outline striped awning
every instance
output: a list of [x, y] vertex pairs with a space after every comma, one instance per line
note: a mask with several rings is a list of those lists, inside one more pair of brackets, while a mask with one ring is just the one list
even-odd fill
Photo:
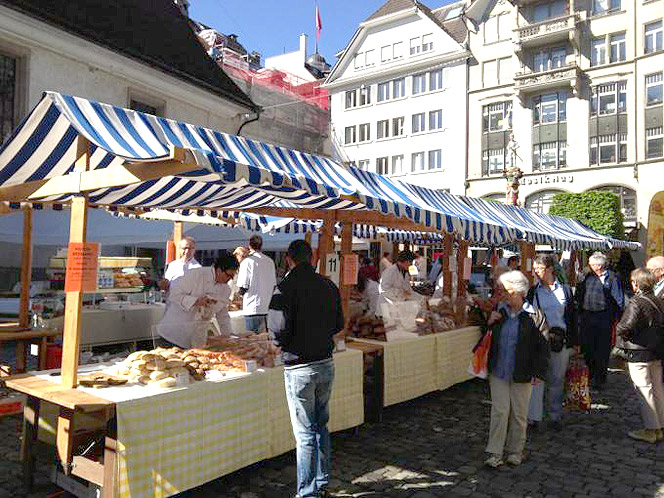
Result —
[[[423, 224], [436, 231], [459, 234], [477, 243], [502, 244], [516, 238], [511, 229], [494, 225], [448, 194], [407, 184], [339, 165], [327, 157], [316, 156], [190, 124], [163, 118], [71, 96], [48, 92], [0, 149], [0, 188], [64, 176], [72, 172], [76, 153], [76, 137], [81, 134], [91, 142], [90, 170], [95, 170], [133, 163], [153, 162], [168, 159], [174, 147], [185, 150], [200, 169], [134, 184], [89, 191], [89, 202], [95, 205], [122, 208], [158, 209], [234, 210], [273, 206], [282, 200], [300, 208], [370, 210]], [[45, 202], [64, 203], [72, 196], [67, 194], [40, 198]]]

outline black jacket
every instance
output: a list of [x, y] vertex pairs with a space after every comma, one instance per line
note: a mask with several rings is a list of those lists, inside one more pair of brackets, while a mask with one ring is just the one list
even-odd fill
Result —
[[[657, 351], [648, 345], [652, 343], [652, 339], [650, 335], [653, 331], [650, 326], [664, 325], [664, 317], [662, 313], [664, 309], [664, 302], [651, 293], [636, 294], [628, 303], [616, 329], [617, 333], [623, 340], [623, 344], [618, 346], [625, 350], [626, 360], [632, 362], [645, 362], [663, 359], [662, 351]], [[655, 305], [651, 304], [648, 300], [649, 298]], [[660, 337], [660, 344], [664, 343]], [[659, 310], [654, 307], [659, 306]]]
[[[579, 344], [578, 337], [578, 320], [577, 303], [572, 292], [571, 288], [568, 284], [562, 283], [563, 288], [566, 300], [566, 304], [564, 312], [564, 318], [567, 328], [565, 332], [564, 340], [566, 347], [572, 347]], [[532, 303], [535, 307], [539, 309], [539, 304], [535, 298], [535, 293], [538, 287], [543, 284], [538, 283], [530, 289], [526, 298], [528, 302]]]
[[[534, 376], [546, 381], [549, 355], [548, 338], [548, 328], [543, 314], [538, 310], [533, 313], [521, 311], [519, 315], [519, 336], [516, 348], [515, 366], [512, 381], [518, 383], [530, 382]], [[490, 349], [488, 371], [492, 372], [500, 355], [501, 328], [506, 316], [502, 311], [503, 319], [491, 326], [492, 332], [492, 344]]]
[[[607, 270], [607, 279], [603, 287], [607, 305], [607, 309], [610, 313], [613, 321], [617, 320], [621, 315], [624, 304], [624, 298], [621, 284], [615, 273], [611, 270]], [[577, 286], [575, 295], [577, 303], [577, 308], [580, 314], [585, 311], [583, 307], [586, 289], [586, 280], [593, 277], [592, 272], [588, 271], [579, 282]]]
[[316, 273], [313, 267], [307, 264], [300, 264], [290, 271], [278, 285], [269, 307], [268, 325], [282, 351], [282, 359], [286, 365], [303, 364], [330, 358], [334, 347], [333, 335], [344, 328], [344, 320], [340, 295], [337, 286], [330, 280]]

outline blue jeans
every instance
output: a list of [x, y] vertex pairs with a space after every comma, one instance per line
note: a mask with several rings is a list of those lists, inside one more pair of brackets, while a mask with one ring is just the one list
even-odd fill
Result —
[[245, 326], [247, 330], [252, 332], [259, 333], [264, 332], [266, 327], [266, 321], [267, 315], [245, 315]]
[[[565, 347], [559, 352], [551, 352], [550, 354], [546, 385], [548, 385], [548, 412], [550, 420], [555, 421], [560, 421], [562, 414], [562, 408], [565, 377], [566, 372], [573, 349]], [[543, 408], [545, 385], [543, 382], [533, 387], [528, 414], [528, 421], [541, 421], [543, 417]]]
[[331, 450], [330, 437], [327, 425], [329, 414], [328, 404], [334, 377], [334, 361], [330, 359], [285, 369], [285, 387], [293, 433], [296, 440], [297, 474], [297, 498], [318, 497], [318, 492], [328, 486], [330, 478], [331, 462]]

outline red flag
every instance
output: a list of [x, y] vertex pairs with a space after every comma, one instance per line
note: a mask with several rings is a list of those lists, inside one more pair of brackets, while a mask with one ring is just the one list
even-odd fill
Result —
[[320, 39], [320, 35], [322, 27], [322, 23], [319, 8], [317, 4], [316, 7], [316, 38], [318, 42]]

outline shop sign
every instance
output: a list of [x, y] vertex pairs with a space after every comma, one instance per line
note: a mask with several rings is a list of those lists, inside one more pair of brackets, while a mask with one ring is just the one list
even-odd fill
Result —
[[343, 254], [343, 285], [356, 285], [358, 281], [359, 261], [359, 256], [356, 254]]
[[73, 242], [69, 244], [68, 251], [65, 281], [65, 292], [94, 292], [97, 290], [98, 278], [98, 260], [100, 245], [96, 243]]
[[525, 177], [521, 180], [522, 184], [527, 185], [554, 184], [563, 183], [572, 183], [574, 180], [574, 174], [545, 174], [547, 175], [542, 175]]

